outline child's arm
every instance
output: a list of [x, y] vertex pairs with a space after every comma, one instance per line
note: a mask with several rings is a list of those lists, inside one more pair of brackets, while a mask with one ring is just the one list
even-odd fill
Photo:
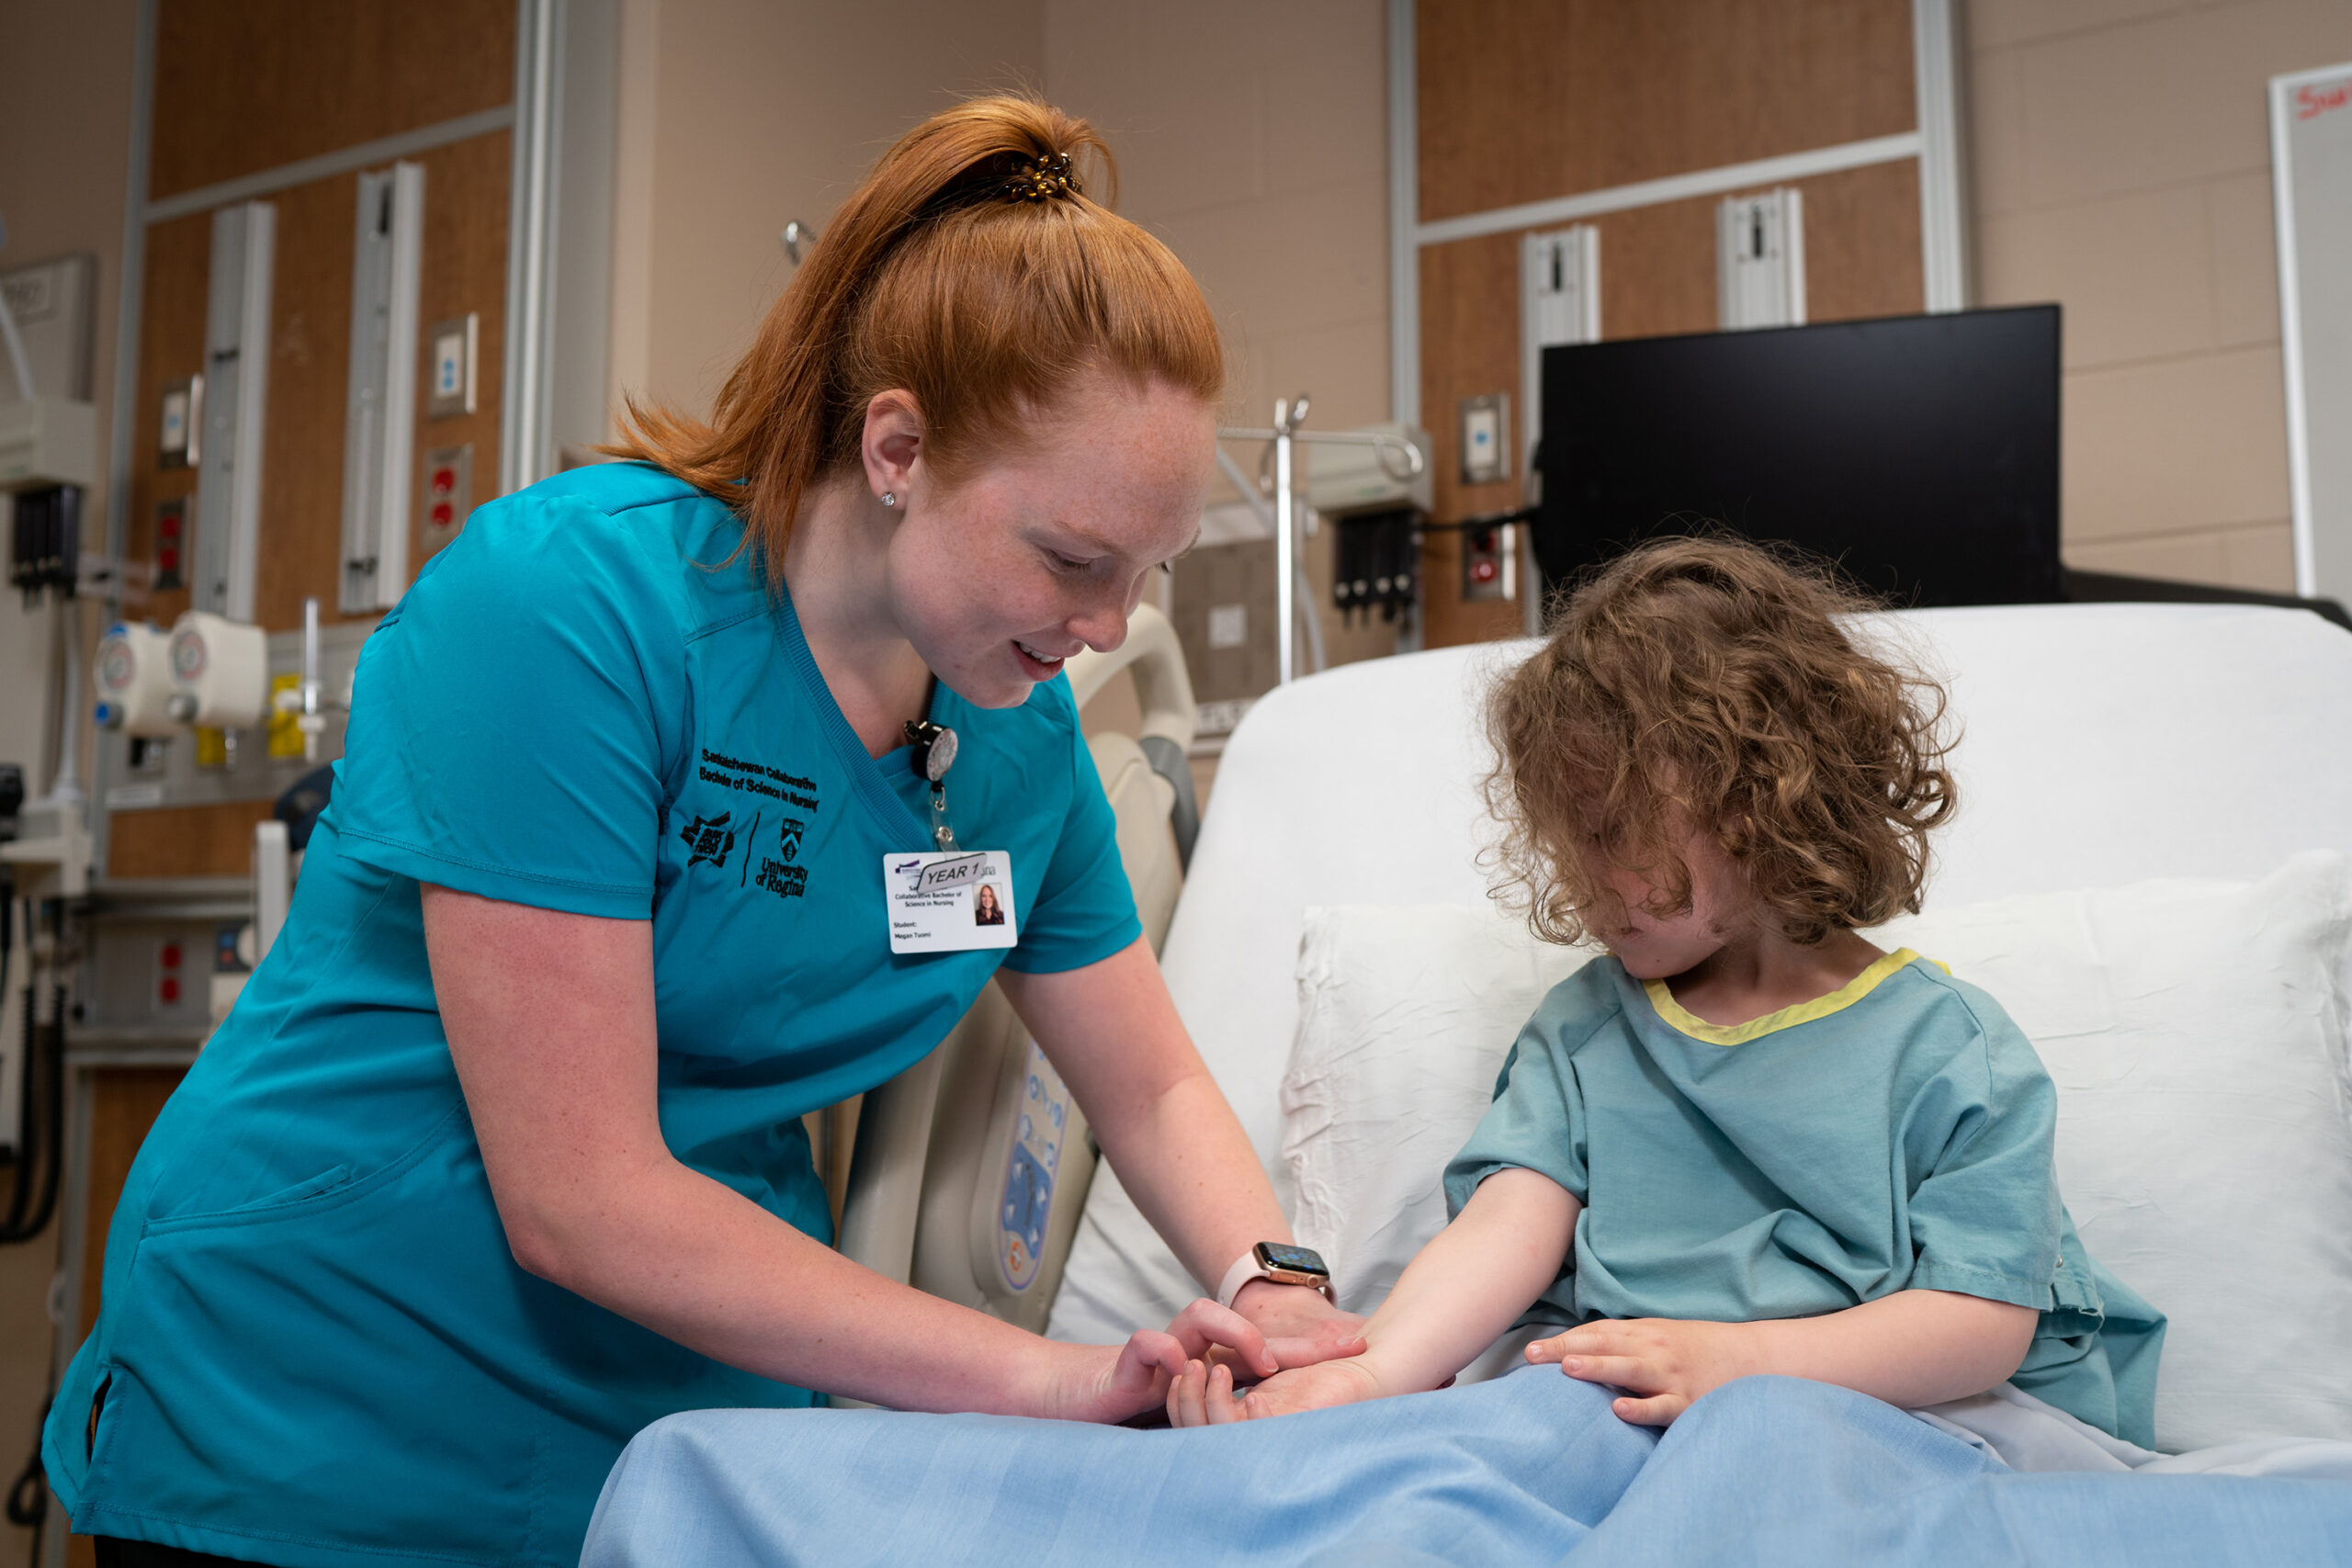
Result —
[[2039, 1315], [2033, 1309], [1950, 1292], [1913, 1289], [1821, 1316], [1739, 1324], [1659, 1319], [1597, 1320], [1527, 1347], [1530, 1362], [1559, 1361], [1568, 1375], [1628, 1390], [1612, 1406], [1620, 1418], [1642, 1425], [1668, 1426], [1698, 1397], [1739, 1376], [1774, 1373], [1839, 1384], [1905, 1408], [1931, 1404], [1983, 1392], [2002, 1382], [2018, 1368], [2030, 1343]]
[[1557, 1279], [1573, 1237], [1580, 1202], [1554, 1181], [1532, 1170], [1510, 1167], [1482, 1181], [1458, 1216], [1414, 1258], [1363, 1333], [1368, 1348], [1362, 1355], [1278, 1373], [1237, 1401], [1228, 1370], [1193, 1362], [1168, 1397], [1170, 1422], [1181, 1427], [1272, 1416], [1438, 1387], [1483, 1351]]

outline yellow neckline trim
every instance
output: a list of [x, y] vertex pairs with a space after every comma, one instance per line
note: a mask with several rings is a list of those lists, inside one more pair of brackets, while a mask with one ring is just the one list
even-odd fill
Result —
[[1887, 977], [1920, 957], [1913, 949], [1903, 948], [1879, 958], [1838, 991], [1734, 1025], [1718, 1025], [1696, 1017], [1675, 999], [1664, 980], [1653, 979], [1643, 982], [1645, 990], [1660, 1019], [1679, 1032], [1702, 1042], [1721, 1046], [1735, 1046], [1771, 1032], [1833, 1014], [1857, 1003]]

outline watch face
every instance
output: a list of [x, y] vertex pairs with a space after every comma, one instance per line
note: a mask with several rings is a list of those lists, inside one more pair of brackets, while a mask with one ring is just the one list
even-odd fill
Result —
[[1267, 1267], [1289, 1270], [1328, 1275], [1328, 1267], [1318, 1253], [1308, 1248], [1285, 1244], [1260, 1243], [1257, 1249], [1261, 1261]]

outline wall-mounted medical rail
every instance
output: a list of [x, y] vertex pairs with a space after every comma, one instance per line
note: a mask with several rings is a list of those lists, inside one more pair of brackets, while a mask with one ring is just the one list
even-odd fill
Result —
[[[1278, 645], [1278, 684], [1288, 684], [1295, 677], [1296, 597], [1295, 448], [1297, 443], [1363, 446], [1375, 447], [1385, 467], [1389, 454], [1401, 454], [1405, 466], [1403, 477], [1418, 477], [1425, 466], [1422, 453], [1408, 441], [1384, 432], [1306, 432], [1301, 429], [1310, 400], [1305, 393], [1295, 399], [1276, 399], [1272, 428], [1219, 428], [1219, 440], [1269, 442], [1272, 446], [1274, 532], [1276, 546], [1277, 604], [1276, 621], [1282, 630]], [[1254, 486], [1242, 486], [1244, 497], [1256, 502]]]

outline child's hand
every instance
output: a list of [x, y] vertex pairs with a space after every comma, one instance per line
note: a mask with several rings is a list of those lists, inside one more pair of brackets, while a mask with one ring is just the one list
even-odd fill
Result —
[[1235, 1398], [1230, 1368], [1194, 1359], [1170, 1389], [1167, 1404], [1171, 1426], [1194, 1427], [1280, 1416], [1380, 1397], [1386, 1393], [1374, 1371], [1361, 1359], [1344, 1358], [1284, 1371], [1258, 1384], [1244, 1397]]
[[1072, 1346], [1042, 1341], [1036, 1342], [1038, 1383], [1028, 1402], [1028, 1413], [1059, 1418], [1107, 1422], [1122, 1421], [1172, 1398], [1172, 1390], [1189, 1368], [1196, 1370], [1209, 1358], [1227, 1358], [1261, 1374], [1272, 1372], [1279, 1364], [1260, 1330], [1238, 1314], [1207, 1299], [1192, 1302], [1164, 1330], [1138, 1330], [1121, 1347]]
[[1752, 1372], [1753, 1337], [1748, 1325], [1668, 1319], [1599, 1320], [1529, 1344], [1525, 1353], [1530, 1363], [1559, 1362], [1566, 1375], [1626, 1390], [1630, 1396], [1614, 1400], [1613, 1414], [1632, 1424], [1668, 1427], [1696, 1400], [1724, 1383]]

